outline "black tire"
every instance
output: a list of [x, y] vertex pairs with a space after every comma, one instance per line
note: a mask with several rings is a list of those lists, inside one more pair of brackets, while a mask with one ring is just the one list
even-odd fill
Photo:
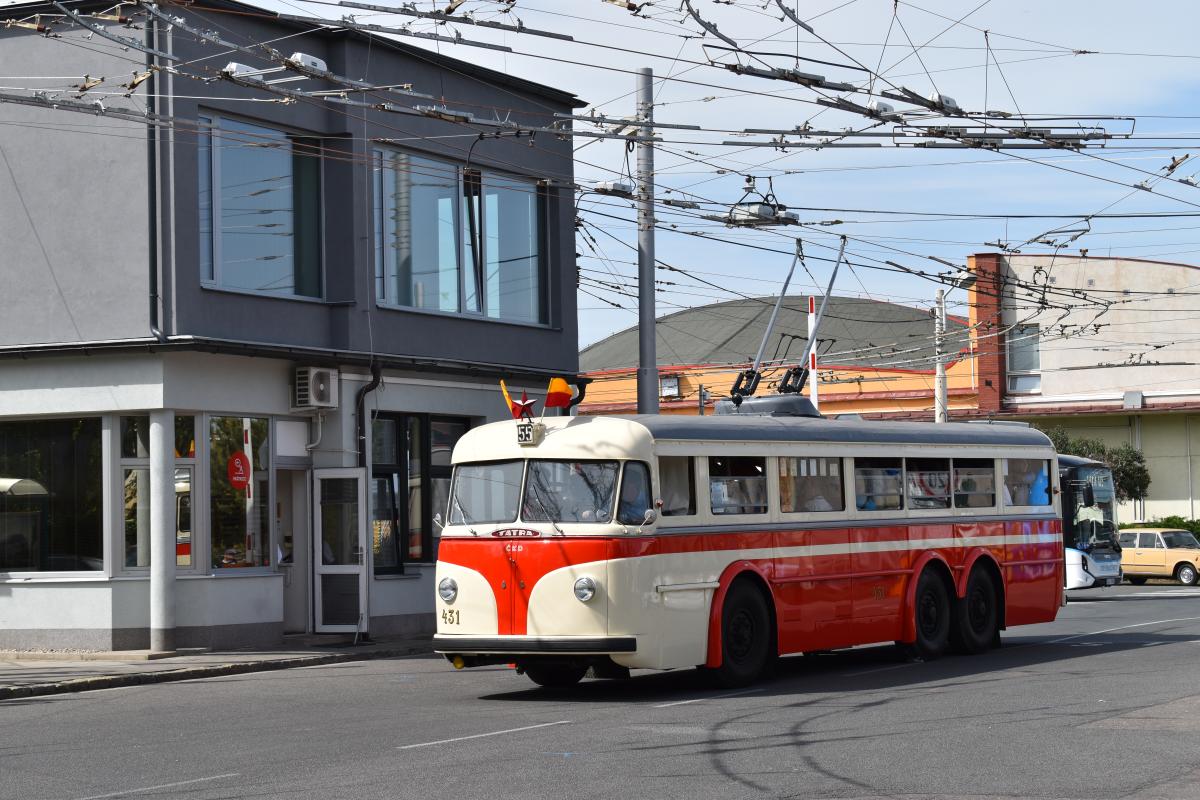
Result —
[[976, 568], [971, 573], [968, 579], [965, 596], [956, 602], [952, 631], [952, 641], [958, 651], [969, 654], [979, 654], [989, 649], [995, 640], [999, 625], [999, 614], [994, 580], [986, 569]]
[[1129, 576], [1125, 576], [1131, 585], [1140, 586], [1146, 584], [1147, 578], [1143, 577]]
[[914, 600], [914, 616], [916, 636], [914, 647], [917, 655], [924, 660], [933, 660], [944, 654], [949, 644], [952, 619], [952, 613], [949, 593], [945, 583], [933, 570], [927, 568], [921, 574], [918, 580]]
[[525, 673], [532, 681], [540, 686], [550, 688], [563, 688], [575, 685], [582, 679], [587, 671], [587, 664], [582, 664], [560, 663], [561, 664], [535, 664], [525, 667]]
[[1190, 563], [1180, 563], [1175, 570], [1175, 577], [1182, 584], [1186, 586], [1192, 586], [1197, 583], [1198, 573], [1196, 566]]
[[734, 583], [726, 596], [722, 610], [721, 632], [722, 636], [722, 665], [713, 671], [713, 677], [722, 687], [733, 688], [747, 685], [760, 678], [770, 659], [770, 646], [772, 639], [770, 628], [771, 617], [763, 593], [748, 581], [742, 580]]

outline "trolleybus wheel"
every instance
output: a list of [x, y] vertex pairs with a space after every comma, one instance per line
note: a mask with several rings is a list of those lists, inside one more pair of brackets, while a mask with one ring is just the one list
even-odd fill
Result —
[[951, 608], [948, 591], [945, 582], [931, 569], [925, 569], [919, 577], [916, 590], [914, 609], [916, 634], [915, 649], [920, 657], [926, 660], [936, 659], [944, 653], [948, 645], [951, 626]]
[[1147, 578], [1143, 577], [1127, 576], [1129, 583], [1136, 586], [1140, 586], [1146, 584]]
[[1178, 566], [1175, 573], [1177, 579], [1182, 585], [1191, 586], [1196, 584], [1198, 575], [1196, 567], [1191, 564], [1184, 563]]
[[986, 651], [993, 643], [998, 627], [998, 613], [994, 581], [986, 569], [976, 568], [970, 573], [964, 598], [957, 603], [952, 638], [956, 647], [966, 653], [977, 654]]
[[525, 667], [525, 674], [535, 683], [546, 688], [563, 688], [577, 684], [584, 676], [587, 670], [587, 664], [558, 663], [556, 664], [532, 664]]
[[726, 687], [739, 687], [751, 683], [761, 675], [768, 661], [771, 638], [769, 627], [770, 615], [762, 593], [747, 581], [741, 580], [734, 583], [726, 596], [722, 611], [722, 664], [713, 672], [717, 682]]

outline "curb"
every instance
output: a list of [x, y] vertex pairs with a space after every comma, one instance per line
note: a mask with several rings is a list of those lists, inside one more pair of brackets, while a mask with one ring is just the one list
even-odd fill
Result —
[[87, 677], [52, 683], [0, 687], [0, 701], [17, 698], [63, 694], [128, 686], [164, 683], [212, 677], [283, 670], [301, 667], [427, 654], [432, 652], [431, 644], [400, 648], [382, 649], [369, 652], [306, 656], [282, 659], [209, 665], [153, 672]]

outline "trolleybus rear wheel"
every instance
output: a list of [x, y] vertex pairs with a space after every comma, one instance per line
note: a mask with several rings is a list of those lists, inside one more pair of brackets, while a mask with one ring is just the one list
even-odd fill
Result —
[[525, 667], [524, 672], [534, 683], [547, 688], [562, 688], [577, 684], [584, 676], [587, 670], [587, 664], [559, 663], [552, 664], [532, 664]]
[[925, 569], [919, 577], [916, 589], [914, 607], [916, 636], [915, 645], [916, 653], [925, 660], [936, 659], [944, 653], [948, 645], [951, 626], [951, 608], [948, 590], [944, 581], [931, 569]]
[[986, 569], [976, 568], [970, 573], [964, 598], [957, 602], [952, 638], [957, 648], [969, 654], [977, 654], [986, 651], [994, 641], [998, 626], [998, 613], [995, 588], [993, 579]]
[[717, 682], [726, 687], [739, 687], [751, 683], [761, 675], [769, 659], [770, 635], [770, 616], [763, 594], [748, 581], [739, 580], [732, 585], [725, 599], [722, 611], [722, 664], [713, 672]]

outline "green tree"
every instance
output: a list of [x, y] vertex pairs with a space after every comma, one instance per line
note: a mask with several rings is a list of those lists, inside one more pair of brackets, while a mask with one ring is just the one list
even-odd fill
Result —
[[1055, 426], [1042, 429], [1049, 438], [1058, 453], [1079, 456], [1103, 463], [1112, 470], [1117, 498], [1122, 501], [1142, 499], [1147, 495], [1150, 478], [1143, 453], [1126, 443], [1110, 449], [1097, 439], [1073, 438], [1063, 427]]

